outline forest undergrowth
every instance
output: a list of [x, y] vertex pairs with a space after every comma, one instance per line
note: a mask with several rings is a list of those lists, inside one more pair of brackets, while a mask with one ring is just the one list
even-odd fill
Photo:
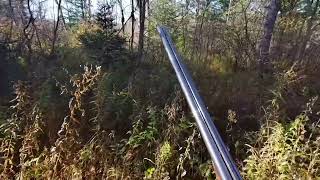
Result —
[[[318, 45], [311, 44], [308, 51], [293, 57], [288, 44], [295, 48], [300, 39], [297, 34], [302, 32], [304, 26], [299, 30], [301, 19], [289, 19], [296, 16], [287, 10], [276, 25], [273, 49], [270, 54], [270, 71], [262, 73], [259, 69], [255, 47], [261, 29], [254, 24], [263, 22], [260, 16], [243, 11], [250, 6], [247, 1], [239, 2], [220, 16], [228, 16], [227, 22], [223, 21], [205, 9], [193, 19], [189, 13], [180, 17], [180, 6], [173, 5], [171, 1], [162, 0], [151, 6], [150, 17], [146, 30], [146, 40], [142, 49], [130, 47], [130, 37], [123, 35], [116, 29], [109, 5], [102, 6], [94, 20], [82, 21], [67, 28], [57, 27], [60, 33], [53, 38], [44, 35], [30, 41], [30, 47], [21, 44], [28, 42], [22, 38], [25, 34], [25, 29], [9, 35], [9, 28], [0, 26], [1, 38], [6, 37], [6, 43], [1, 43], [0, 55], [6, 60], [0, 68], [0, 76], [3, 68], [7, 71], [6, 82], [6, 94], [0, 97], [0, 179], [216, 179], [212, 162], [161, 42], [156, 32], [156, 26], [161, 23], [168, 27], [183, 59], [189, 69], [208, 110], [244, 179], [320, 179], [320, 104], [319, 100], [320, 86], [320, 64], [318, 56], [312, 53], [312, 49], [317, 52]], [[39, 25], [39, 31], [45, 31], [46, 25]], [[237, 14], [240, 9], [242, 14], [243, 20]], [[189, 27], [194, 28], [194, 32], [189, 32]], [[197, 21], [193, 26], [192, 19]]]
[[[84, 65], [78, 74], [70, 75], [70, 81], [61, 82], [54, 76], [37, 86], [25, 81], [19, 81], [14, 85], [15, 97], [10, 103], [11, 107], [2, 111], [1, 140], [1, 179], [10, 179], [14, 177], [20, 179], [89, 179], [93, 178], [104, 179], [168, 179], [172, 178], [183, 179], [215, 179], [214, 171], [206, 149], [173, 72], [167, 62], [144, 62], [133, 72], [133, 66], [124, 61], [120, 63], [122, 69], [114, 68], [105, 69], [95, 65]], [[308, 67], [298, 64], [283, 67], [279, 65], [278, 73], [266, 80], [262, 93], [258, 91], [261, 82], [257, 83], [252, 71], [244, 71], [225, 74], [223, 71], [229, 71], [227, 65], [215, 64], [214, 68], [194, 73], [204, 99], [220, 131], [244, 177], [250, 179], [268, 179], [271, 175], [276, 179], [315, 178], [319, 176], [319, 105], [317, 93], [319, 90], [314, 78], [319, 73], [317, 67]], [[261, 105], [262, 112], [255, 111], [257, 104]], [[216, 91], [209, 91], [213, 83]]]

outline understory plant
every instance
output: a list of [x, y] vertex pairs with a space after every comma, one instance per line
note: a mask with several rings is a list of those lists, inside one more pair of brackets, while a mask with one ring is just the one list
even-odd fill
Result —
[[317, 96], [308, 103], [306, 109], [291, 122], [287, 123], [281, 123], [273, 121], [268, 121], [260, 131], [258, 140], [255, 145], [250, 146], [248, 158], [245, 161], [245, 165], [243, 169], [243, 174], [245, 178], [250, 179], [315, 179], [320, 178], [319, 164], [320, 162], [320, 137], [319, 139], [320, 128], [319, 124], [320, 120], [313, 115], [319, 114], [319, 112], [313, 112], [312, 107], [317, 100]]

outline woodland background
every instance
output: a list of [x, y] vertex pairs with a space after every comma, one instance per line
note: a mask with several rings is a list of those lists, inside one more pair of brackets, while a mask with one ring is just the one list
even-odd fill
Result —
[[[46, 0], [9, 0], [0, 2], [0, 179], [216, 179], [210, 158], [185, 100], [156, 30], [156, 25], [165, 25], [170, 31], [177, 48], [191, 72], [201, 95], [236, 163], [245, 179], [320, 179], [320, 129], [319, 125], [320, 61], [320, 0], [131, 0], [129, 4], [121, 1], [103, 1], [96, 5], [90, 0], [55, 0], [54, 18], [49, 17], [45, 5]], [[132, 9], [128, 17], [124, 12], [125, 8]]]

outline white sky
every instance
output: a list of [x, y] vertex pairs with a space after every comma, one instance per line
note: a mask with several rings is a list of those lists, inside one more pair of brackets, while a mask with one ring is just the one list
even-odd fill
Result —
[[[98, 3], [113, 2], [115, 2], [114, 11], [114, 13], [116, 20], [117, 23], [121, 22], [121, 11], [119, 6], [116, 0], [91, 0], [92, 6], [92, 12], [94, 13], [97, 9]], [[48, 0], [44, 1], [44, 7], [46, 11], [46, 18], [51, 19], [55, 19], [57, 12], [57, 7], [56, 0]], [[131, 10], [131, 0], [122, 0], [122, 4], [123, 6], [125, 19], [126, 19], [130, 16]], [[33, 4], [35, 4], [36, 5], [40, 0], [33, 0]], [[64, 0], [61, 1], [64, 2]]]

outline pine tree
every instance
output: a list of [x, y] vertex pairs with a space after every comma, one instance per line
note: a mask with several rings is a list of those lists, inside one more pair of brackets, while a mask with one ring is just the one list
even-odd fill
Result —
[[104, 31], [110, 35], [114, 33], [115, 31], [114, 27], [115, 27], [116, 23], [115, 25], [114, 20], [115, 20], [112, 14], [112, 9], [111, 5], [107, 4], [103, 4], [99, 6], [98, 11], [96, 15], [96, 20], [100, 26], [101, 26]]

